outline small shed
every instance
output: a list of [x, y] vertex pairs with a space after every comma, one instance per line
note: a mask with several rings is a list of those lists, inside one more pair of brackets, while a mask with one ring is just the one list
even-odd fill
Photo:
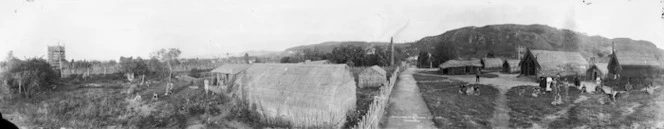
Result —
[[481, 72], [481, 69], [482, 65], [480, 60], [478, 59], [472, 59], [470, 60], [449, 60], [444, 63], [439, 65], [440, 71], [443, 74], [457, 75], [466, 74], [474, 74], [478, 72]]
[[543, 50], [527, 50], [523, 58], [520, 62], [519, 65], [521, 68], [520, 74], [527, 76], [534, 76], [538, 77], [547, 76], [554, 76], [558, 74], [563, 76], [580, 75], [585, 75], [585, 71], [587, 70], [588, 64], [586, 60], [580, 53], [576, 52], [553, 51]]
[[387, 73], [385, 70], [378, 66], [375, 65], [373, 66], [365, 69], [361, 72], [359, 73], [358, 78], [358, 86], [359, 88], [372, 87], [380, 87], [385, 85], [387, 81]]
[[233, 82], [236, 77], [237, 79], [237, 75], [251, 66], [250, 64], [225, 64], [221, 66], [212, 70], [210, 73], [214, 74], [217, 81], [217, 85], [225, 84], [227, 85]]
[[352, 75], [348, 67], [344, 64], [317, 65], [307, 64], [254, 64], [241, 74], [231, 87], [232, 96], [236, 96], [239, 100], [246, 103], [251, 111], [257, 113], [261, 122], [272, 125], [292, 126], [292, 128], [341, 128], [346, 122], [346, 117], [347, 113], [354, 110], [356, 106], [356, 84]]
[[483, 70], [490, 71], [498, 71], [502, 70], [503, 60], [499, 58], [482, 58], [481, 60], [482, 68]]
[[505, 59], [502, 65], [502, 72], [507, 73], [519, 73], [520, 69], [519, 64], [520, 60], [516, 59], [507, 59], [506, 61]]
[[586, 80], [594, 80], [599, 77], [600, 78], [605, 78], [608, 73], [609, 73], [608, 68], [608, 63], [598, 63], [591, 65], [586, 72]]

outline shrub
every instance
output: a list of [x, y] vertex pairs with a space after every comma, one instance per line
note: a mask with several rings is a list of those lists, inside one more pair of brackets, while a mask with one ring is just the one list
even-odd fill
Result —
[[34, 58], [23, 60], [18, 59], [14, 58], [11, 58], [6, 61], [5, 66], [5, 71], [1, 75], [1, 80], [5, 80], [5, 83], [12, 93], [17, 92], [29, 97], [34, 94], [51, 88], [47, 87], [56, 81], [58, 77], [57, 73], [51, 69], [51, 66], [44, 59], [40, 58]]

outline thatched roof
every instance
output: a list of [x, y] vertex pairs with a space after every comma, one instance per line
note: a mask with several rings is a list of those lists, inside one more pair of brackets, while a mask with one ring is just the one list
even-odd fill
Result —
[[246, 69], [251, 65], [249, 64], [225, 64], [221, 66], [212, 70], [211, 72], [214, 73], [233, 74], [236, 74], [240, 72], [245, 70]]
[[503, 62], [506, 63], [511, 67], [518, 67], [520, 62], [520, 60], [516, 59], [507, 59]]
[[481, 67], [482, 65], [480, 60], [478, 59], [474, 59], [470, 60], [449, 60], [444, 63], [440, 65], [439, 64], [439, 68], [445, 69], [446, 68], [459, 67], [472, 66]]
[[652, 53], [633, 51], [620, 51], [622, 52], [617, 52], [612, 55], [616, 57], [616, 58], [619, 64], [623, 66], [629, 65], [634, 66], [645, 66], [660, 67], [659, 59]]
[[501, 68], [503, 63], [503, 60], [499, 58], [484, 58], [482, 59], [483, 67], [486, 68]]
[[604, 74], [607, 74], [609, 72], [608, 69], [608, 63], [596, 63], [592, 65], [591, 66], [589, 69], [596, 68], [601, 72]]
[[264, 116], [263, 120], [273, 120], [277, 119], [284, 120], [295, 126], [322, 126], [319, 124], [328, 124], [339, 127], [345, 123], [347, 111], [355, 109], [356, 97], [356, 85], [353, 77], [345, 64], [316, 65], [312, 64], [253, 64], [251, 67], [247, 68], [235, 82], [233, 94], [240, 95], [246, 102], [256, 105], [256, 110]]
[[580, 53], [576, 52], [551, 51], [544, 50], [531, 50], [531, 52], [535, 57], [540, 68], [540, 75], [547, 76], [551, 76], [555, 75], [559, 73], [564, 76], [568, 75], [583, 74], [587, 69], [588, 63], [584, 57]]
[[381, 74], [382, 75], [387, 75], [387, 72], [383, 69], [380, 67], [376, 65], [373, 66], [368, 68], [362, 71], [362, 73], [363, 73], [368, 70], [372, 70], [377, 72]]
[[328, 60], [318, 60], [316, 61], [306, 61], [302, 63], [304, 64], [330, 64], [330, 61]]

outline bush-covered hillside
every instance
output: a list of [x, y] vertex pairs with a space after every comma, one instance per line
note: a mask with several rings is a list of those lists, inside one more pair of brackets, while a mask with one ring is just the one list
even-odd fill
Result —
[[516, 57], [516, 46], [523, 46], [532, 49], [548, 50], [567, 51], [576, 51], [580, 52], [589, 60], [594, 57], [601, 62], [609, 62], [607, 57], [611, 52], [612, 42], [615, 42], [616, 51], [641, 51], [661, 55], [661, 50], [657, 48], [654, 44], [648, 41], [634, 40], [626, 38], [622, 38], [610, 39], [599, 36], [591, 36], [565, 29], [559, 29], [543, 25], [528, 25], [502, 24], [500, 25], [489, 25], [481, 27], [465, 27], [448, 31], [439, 35], [426, 37], [413, 44], [412, 47], [418, 50], [430, 52], [436, 57], [434, 61], [435, 65], [450, 59], [458, 57], [478, 57], [485, 56], [489, 54], [501, 57], [505, 57], [512, 58]]

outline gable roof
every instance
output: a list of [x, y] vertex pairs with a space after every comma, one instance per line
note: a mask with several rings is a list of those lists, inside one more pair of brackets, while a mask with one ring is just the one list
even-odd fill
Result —
[[601, 72], [604, 74], [607, 74], [609, 72], [608, 69], [608, 63], [596, 63], [592, 65], [591, 66], [589, 69], [596, 68]]
[[444, 63], [439, 65], [439, 69], [440, 68], [446, 69], [444, 68], [459, 67], [472, 66], [481, 67], [482, 65], [480, 60], [478, 59], [472, 59], [470, 60], [449, 60], [445, 62]]
[[380, 67], [376, 65], [372, 66], [362, 71], [362, 73], [363, 73], [368, 70], [376, 71], [378, 73], [382, 75], [387, 75], [387, 72], [383, 69]]
[[236, 74], [242, 71], [243, 71], [251, 66], [250, 64], [225, 64], [221, 66], [216, 68], [211, 71], [213, 73], [233, 74]]
[[482, 60], [484, 68], [498, 68], [502, 67], [503, 61], [502, 59], [498, 58], [483, 58]]
[[585, 59], [580, 53], [576, 52], [553, 51], [542, 50], [531, 50], [531, 53], [537, 58], [537, 62], [541, 65], [550, 65], [571, 64], [575, 64], [588, 65], [588, 63]]
[[506, 63], [511, 67], [518, 67], [520, 62], [520, 60], [516, 59], [508, 59], [503, 62]]
[[553, 76], [557, 74], [560, 74], [564, 76], [580, 74], [584, 74], [587, 69], [588, 63], [584, 57], [580, 53], [576, 52], [553, 51], [543, 50], [530, 50], [531, 54], [536, 58], [537, 64], [539, 64], [540, 72], [539, 70], [539, 75], [544, 76]]
[[622, 51], [620, 52], [615, 52], [615, 53], [611, 55], [614, 56], [617, 60], [619, 64], [623, 66], [627, 65], [638, 66], [650, 66], [659, 67], [662, 65], [659, 63], [659, 59], [655, 56], [655, 54], [645, 52], [631, 51]]

